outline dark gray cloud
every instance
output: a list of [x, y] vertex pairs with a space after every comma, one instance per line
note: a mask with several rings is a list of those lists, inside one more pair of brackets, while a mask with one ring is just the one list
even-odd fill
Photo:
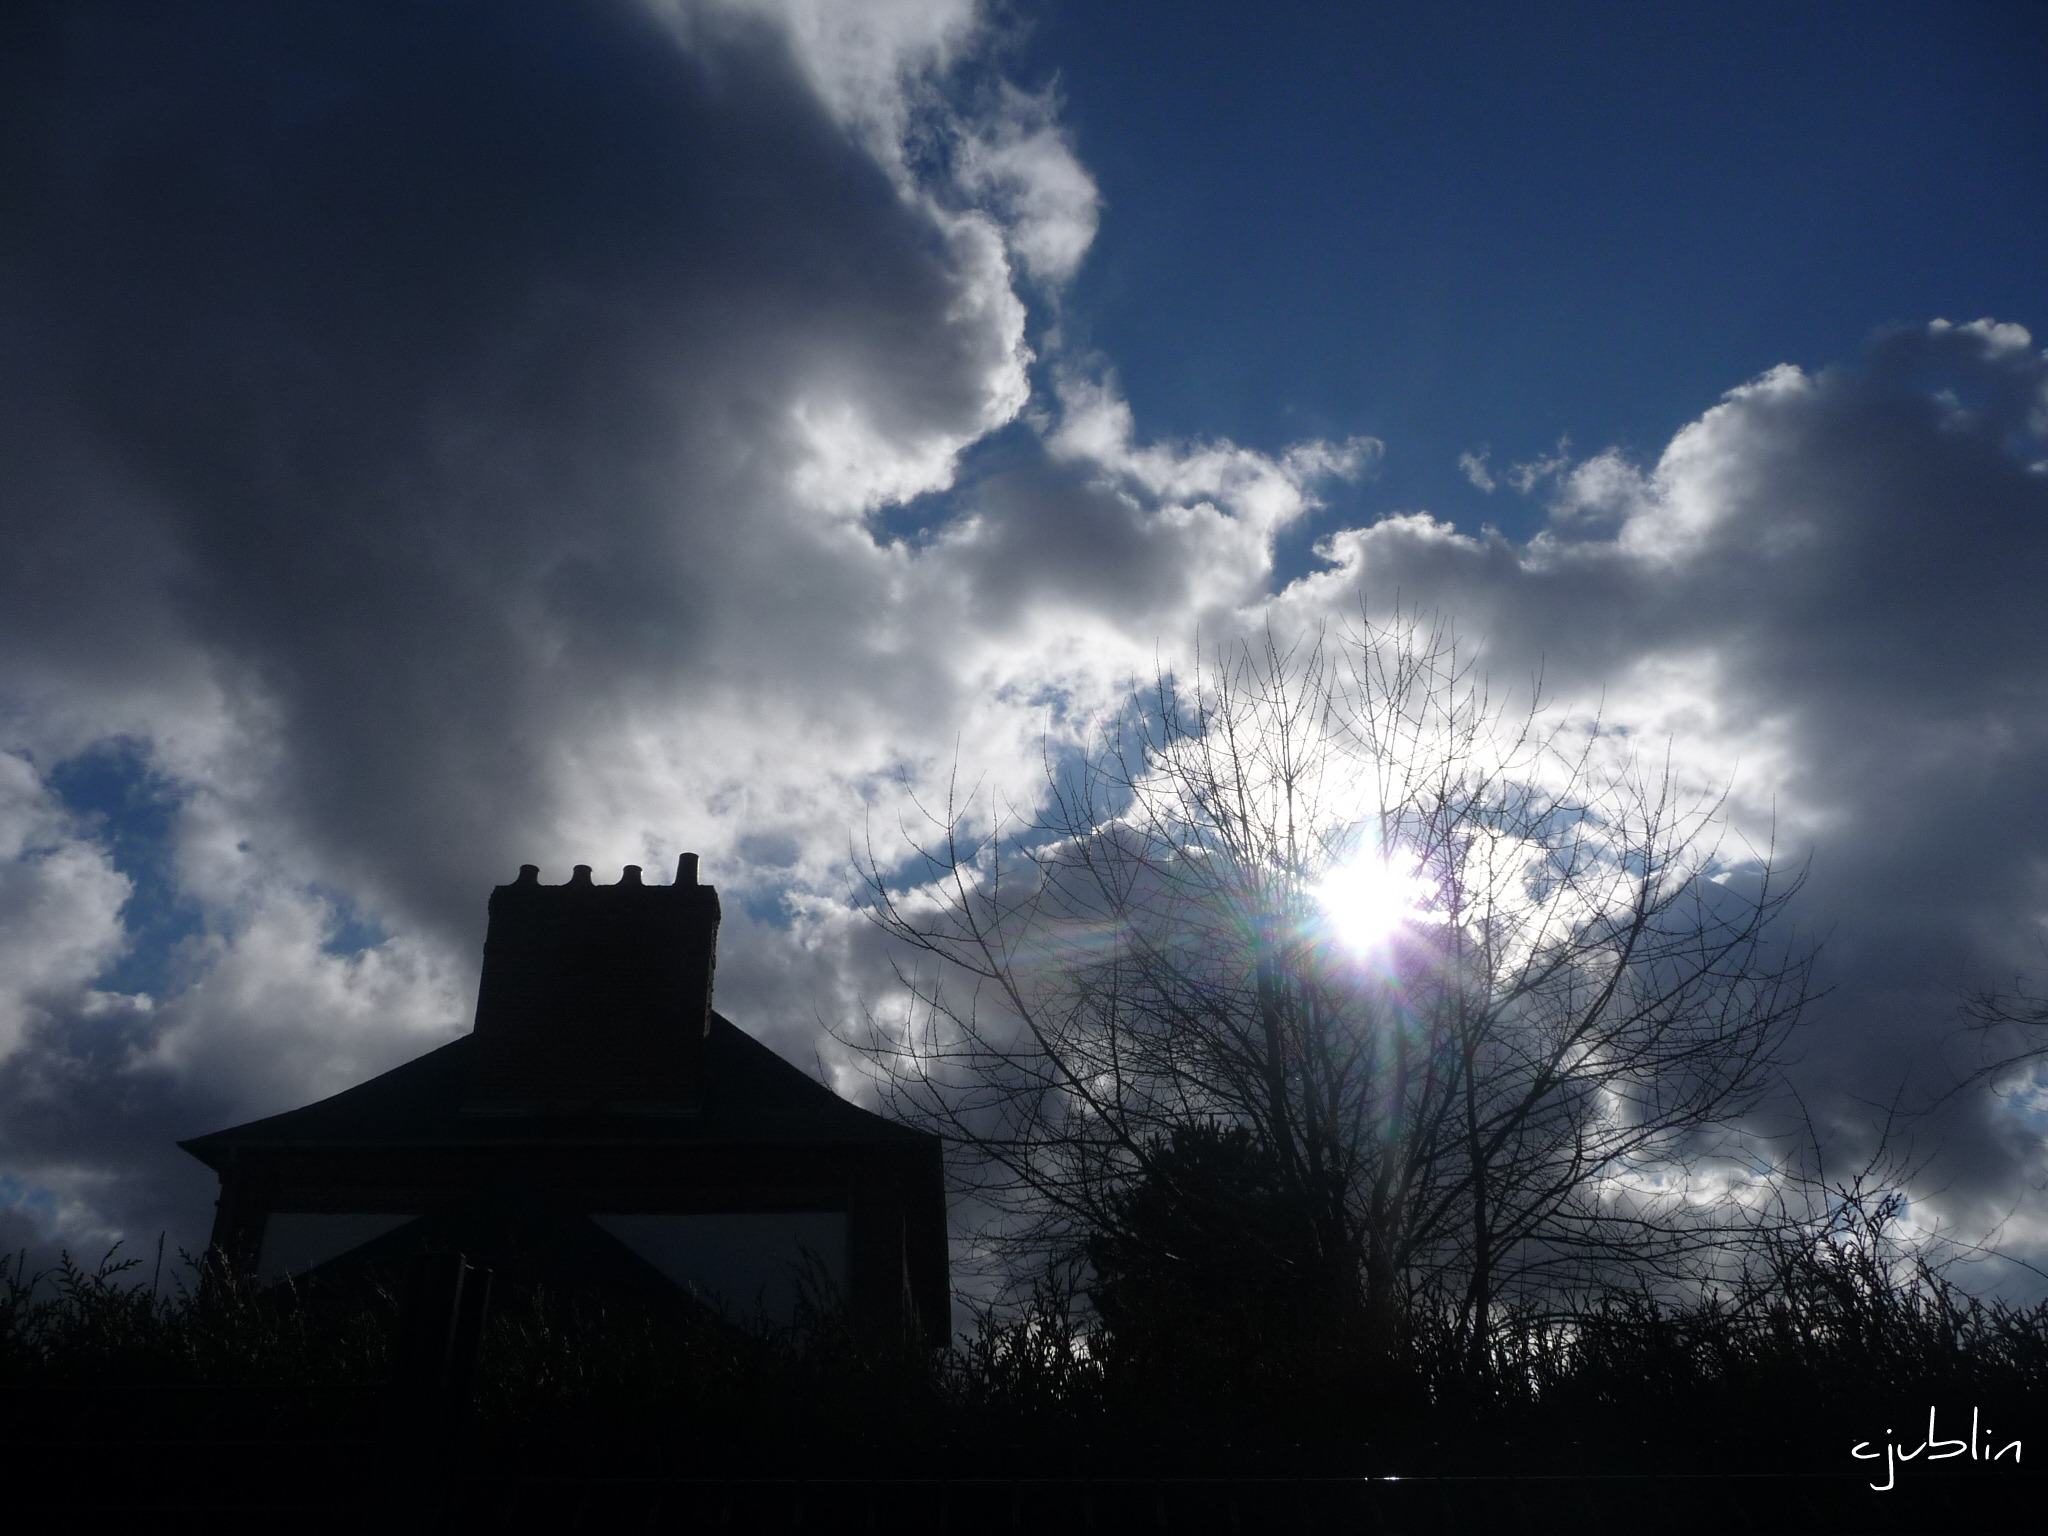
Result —
[[[846, 15], [793, 6], [586, 4], [51, 5], [16, 9], [0, 87], [0, 333], [9, 344], [0, 376], [0, 709], [6, 772], [0, 1153], [11, 1204], [51, 1231], [199, 1234], [201, 1186], [167, 1144], [227, 1115], [281, 1107], [407, 1055], [465, 1022], [487, 889], [522, 861], [664, 864], [694, 845], [733, 895], [725, 986], [801, 1059], [820, 1014], [848, 1000], [843, 942], [796, 937], [813, 893], [838, 889], [860, 807], [967, 746], [1017, 773], [1048, 694], [1097, 693], [1196, 592], [1256, 590], [1225, 487], [1191, 534], [1178, 507], [1094, 493], [1027, 432], [1018, 461], [944, 501], [939, 537], [913, 549], [871, 520], [878, 507], [948, 490], [959, 453], [1016, 416], [1029, 394], [1022, 269], [1042, 299], [1086, 250], [1096, 199], [1043, 98], [982, 86], [953, 99], [944, 68], [975, 40], [972, 9], [946, 0]], [[64, 799], [65, 765], [118, 744], [171, 789], [164, 890], [197, 927], [163, 939], [103, 826]], [[140, 996], [119, 966], [159, 932], [158, 995]]]
[[[28, 364], [120, 488], [106, 494], [175, 553], [164, 601], [180, 636], [221, 669], [246, 669], [274, 706], [276, 794], [355, 879], [436, 841], [470, 877], [447, 897], [469, 903], [477, 867], [502, 862], [505, 826], [548, 771], [529, 721], [680, 675], [746, 620], [720, 567], [776, 555], [750, 532], [796, 444], [788, 415], [811, 392], [858, 389], [878, 437], [973, 436], [1010, 338], [951, 317], [968, 282], [937, 232], [824, 114], [767, 28], [735, 26], [711, 57], [688, 55], [630, 7], [393, 8], [388, 16], [351, 7], [141, 16], [96, 28], [72, 16], [60, 57], [24, 63], [58, 81], [13, 225], [30, 232], [14, 260], [18, 296], [47, 334]], [[94, 628], [120, 632], [132, 582], [112, 582]]]
[[[1857, 367], [1758, 379], [1681, 430], [1654, 466], [1605, 455], [1541, 468], [1549, 530], [1525, 546], [1399, 516], [1330, 539], [1331, 568], [1272, 593], [1273, 541], [1311, 509], [1316, 481], [1370, 468], [1372, 442], [1263, 455], [1220, 443], [1147, 444], [1115, 391], [1057, 346], [1058, 290], [1088, 247], [1098, 201], [1046, 98], [947, 72], [989, 57], [965, 2], [616, 4], [17, 6], [0, 57], [0, 985], [0, 1234], [200, 1238], [211, 1184], [170, 1139], [344, 1086], [467, 1023], [486, 891], [522, 862], [662, 865], [695, 846], [729, 899], [721, 989], [729, 1010], [799, 1059], [887, 982], [880, 954], [845, 902], [848, 840], [963, 781], [1028, 802], [1044, 731], [1074, 731], [1195, 639], [1351, 614], [1359, 597], [1442, 607], [1504, 679], [1542, 666], [1558, 699], [1592, 705], [1702, 782], [1732, 780], [1734, 821], [1812, 867], [1804, 908], [1836, 989], [1817, 1016], [1804, 1082], [1849, 1134], [1904, 1080], [1935, 1081], [1959, 988], [2041, 965], [2048, 663], [2033, 628], [2048, 541], [2041, 356], [2015, 327], [1929, 327], [1895, 333]], [[1944, 1119], [1946, 1210], [1974, 1219], [2034, 1195], [2038, 1142], [1978, 1099]], [[161, 845], [146, 868], [88, 802], [76, 764], [112, 754], [163, 788]]]

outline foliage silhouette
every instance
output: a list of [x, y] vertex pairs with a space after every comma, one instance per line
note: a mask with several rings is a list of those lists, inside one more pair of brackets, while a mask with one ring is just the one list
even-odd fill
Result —
[[[684, 1303], [665, 1308], [534, 1290], [510, 1293], [496, 1310], [484, 1352], [475, 1453], [482, 1468], [667, 1476], [1014, 1476], [1020, 1464], [1075, 1475], [1312, 1474], [1706, 1470], [1807, 1471], [1841, 1462], [1854, 1435], [1980, 1406], [1988, 1422], [2022, 1426], [2048, 1391], [2048, 1304], [2025, 1309], [1967, 1296], [1929, 1267], [1894, 1263], [1851, 1221], [1778, 1242], [1726, 1290], [1686, 1304], [1621, 1290], [1561, 1311], [1520, 1309], [1503, 1318], [1484, 1369], [1476, 1368], [1453, 1314], [1417, 1313], [1399, 1360], [1373, 1362], [1341, 1333], [1244, 1321], [1216, 1331], [1160, 1327], [1190, 1306], [1219, 1321], [1215, 1297], [1179, 1283], [1129, 1291], [1120, 1329], [1073, 1305], [1072, 1281], [1050, 1276], [1019, 1310], [984, 1314], [952, 1350], [852, 1328], [822, 1311], [781, 1332], [733, 1328]], [[389, 1288], [376, 1280], [260, 1291], [216, 1272], [153, 1290], [118, 1259], [90, 1269], [68, 1262], [34, 1286], [15, 1259], [0, 1268], [0, 1397], [14, 1404], [14, 1435], [55, 1433], [21, 1417], [47, 1413], [53, 1387], [92, 1392], [134, 1385], [340, 1393], [358, 1414], [301, 1415], [298, 1429], [344, 1431], [377, 1396], [397, 1312]], [[1239, 1178], [1241, 1149], [1224, 1144], [1194, 1153]], [[247, 1424], [228, 1418], [221, 1433], [246, 1436]]]

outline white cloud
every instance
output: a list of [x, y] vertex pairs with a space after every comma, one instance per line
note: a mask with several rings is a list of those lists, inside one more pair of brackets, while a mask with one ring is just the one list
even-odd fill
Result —
[[685, 45], [716, 49], [727, 41], [719, 22], [742, 17], [770, 23], [790, 51], [812, 89], [836, 119], [907, 186], [914, 182], [904, 154], [916, 110], [927, 103], [935, 79], [976, 42], [985, 25], [977, 0], [863, 0], [859, 5], [817, 0], [646, 0], [649, 9], [669, 22]]
[[334, 921], [330, 905], [295, 883], [277, 881], [247, 893], [245, 920], [229, 935], [216, 937], [199, 979], [164, 1009], [163, 1029], [135, 1063], [207, 1082], [217, 1094], [256, 1110], [279, 1111], [348, 1086], [454, 1037], [474, 1005], [472, 966], [411, 935], [400, 935], [355, 955], [339, 955], [324, 948]]
[[[1305, 580], [1282, 603], [1293, 614], [1342, 613], [1364, 598], [1438, 606], [1456, 617], [1498, 679], [1541, 673], [1559, 702], [1592, 709], [1701, 782], [1728, 782], [1737, 830], [1811, 872], [1800, 910], [1810, 932], [1826, 936], [1822, 974], [1835, 991], [1816, 1010], [1803, 1081], [1813, 1103], [1852, 1140], [1870, 1124], [1865, 1104], [1943, 1082], [1961, 990], [2040, 970], [2048, 917], [2048, 818], [2037, 789], [2048, 777], [2048, 655], [2038, 642], [2039, 573], [2048, 567], [2048, 481], [2028, 466], [2041, 449], [2038, 408], [2048, 367], [2019, 326], [1983, 324], [1902, 331], [1881, 340], [1862, 369], [1772, 369], [1679, 431], [1654, 465], [1639, 469], [1613, 453], [1543, 469], [1557, 480], [1548, 528], [1525, 545], [1469, 535], [1419, 514], [1335, 534], [1324, 547], [1337, 568]], [[1966, 1227], [2031, 1196], [1980, 1099], [1947, 1112], [1939, 1177], [1954, 1181], [1933, 1203]]]
[[1555, 452], [1515, 464], [1504, 476], [1521, 494], [1528, 495], [1544, 480], [1559, 474], [1570, 466], [1569, 441], [1561, 440]]
[[1051, 92], [1025, 93], [1005, 82], [998, 87], [998, 107], [966, 131], [957, 153], [956, 175], [961, 188], [972, 198], [1000, 212], [1023, 272], [1047, 284], [1063, 283], [1074, 275], [1096, 234], [1102, 200], [1093, 179], [1077, 160], [1066, 134], [1056, 120], [1057, 102]]
[[29, 763], [13, 753], [0, 752], [0, 1059], [20, 1048], [34, 1029], [65, 1013], [98, 1007], [91, 983], [126, 947], [119, 911], [131, 892], [130, 882], [114, 869], [104, 851], [83, 835], [46, 791]]
[[[662, 26], [566, 11], [589, 61], [576, 112], [534, 100], [480, 53], [432, 57], [482, 145], [547, 142], [551, 153], [482, 175], [430, 109], [374, 72], [413, 65], [395, 49], [327, 114], [257, 132], [229, 109], [321, 45], [316, 22], [223, 51], [173, 22], [107, 29], [109, 52], [51, 76], [72, 125], [45, 146], [69, 166], [0, 282], [12, 349], [0, 377], [0, 578], [0, 857], [0, 1167], [62, 1193], [76, 1231], [204, 1221], [205, 1178], [181, 1172], [169, 1139], [329, 1089], [462, 1027], [470, 1006], [486, 891], [522, 863], [666, 866], [688, 846], [729, 896], [721, 1002], [804, 1061], [819, 1018], [885, 986], [881, 956], [844, 903], [848, 839], [943, 799], [953, 767], [994, 806], [1032, 799], [1044, 736], [1070, 740], [1194, 640], [1413, 604], [1441, 606], [1505, 682], [1542, 668], [1555, 696], [1675, 751], [1700, 781], [1729, 780], [1740, 827], [1814, 857], [1808, 921], [1831, 934], [1825, 1095], [1885, 1094], [1933, 1040], [1959, 985], [2037, 963], [2048, 868], [2048, 668], [2030, 624], [2048, 540], [2041, 358], [2013, 324], [1934, 325], [1886, 339], [1861, 371], [1777, 370], [1730, 393], [1645, 466], [1611, 452], [1472, 472], [1550, 496], [1546, 529], [1522, 545], [1413, 512], [1328, 536], [1329, 568], [1273, 593], [1274, 542], [1316, 508], [1318, 484], [1372, 469], [1371, 439], [1265, 454], [1224, 442], [1148, 442], [1107, 374], [1061, 354], [1032, 358], [1021, 280], [1054, 294], [1088, 249], [1100, 200], [1045, 96], [998, 88], [956, 101], [947, 71], [985, 38], [970, 4], [791, 4], [658, 7]], [[92, 990], [121, 945], [126, 880], [32, 769], [114, 736], [138, 739], [184, 799], [167, 858], [204, 920], [190, 985], [149, 1009]], [[1987, 1128], [1952, 1122], [1957, 1201], [2002, 1195], [2013, 1165]], [[147, 187], [121, 181], [131, 121], [108, 105], [165, 79]], [[344, 900], [393, 936], [353, 956], [327, 952]], [[267, 146], [212, 215], [227, 137]], [[507, 33], [504, 59], [540, 71], [549, 43]], [[342, 167], [308, 193], [300, 161]]]
[[[50, 208], [0, 302], [41, 317], [0, 384], [34, 408], [4, 425], [7, 537], [57, 576], [0, 607], [8, 696], [2, 745], [49, 762], [116, 735], [134, 739], [182, 799], [163, 858], [204, 927], [181, 951], [182, 990], [112, 1032], [89, 1025], [89, 986], [118, 948], [122, 878], [90, 841], [5, 869], [17, 933], [68, 932], [64, 995], [0, 1082], [0, 1163], [90, 1206], [101, 1231], [168, 1219], [192, 1242], [205, 1179], [183, 1171], [169, 1140], [329, 1090], [414, 1052], [467, 1022], [487, 890], [522, 863], [667, 866], [687, 846], [729, 895], [721, 1001], [803, 1060], [818, 1017], [885, 973], [843, 905], [849, 837], [942, 794], [955, 765], [996, 806], [1034, 795], [1043, 734], [1079, 732], [1167, 650], [1263, 601], [1274, 534], [1311, 509], [1318, 479], [1362, 472], [1377, 446], [1365, 441], [1264, 455], [1225, 444], [1145, 445], [1108, 386], [1068, 386], [1016, 446], [957, 485], [962, 453], [1020, 417], [1031, 381], [1018, 277], [1057, 285], [1092, 238], [1096, 199], [1044, 96], [997, 90], [961, 105], [943, 91], [946, 63], [978, 35], [970, 7], [673, 6], [645, 30], [607, 13], [563, 13], [588, 55], [587, 99], [571, 114], [519, 91], [521, 33], [493, 65], [457, 53], [432, 60], [486, 144], [546, 133], [551, 159], [470, 187], [457, 220], [423, 231], [416, 214], [473, 171], [421, 98], [386, 90], [377, 70], [414, 67], [394, 49], [331, 112], [265, 141], [277, 178], [196, 224], [152, 193]], [[298, 68], [319, 24], [221, 53], [169, 26], [56, 82], [80, 112], [84, 165], [130, 131], [103, 94], [123, 67], [193, 81], [151, 129], [161, 177], [201, 185], [227, 151], [199, 100], [250, 101], [236, 72]], [[393, 937], [352, 956], [327, 952], [343, 901]], [[306, 200], [293, 165], [342, 152], [353, 169]], [[933, 504], [922, 536], [891, 534], [889, 510], [920, 496]], [[81, 273], [130, 272], [114, 290]]]

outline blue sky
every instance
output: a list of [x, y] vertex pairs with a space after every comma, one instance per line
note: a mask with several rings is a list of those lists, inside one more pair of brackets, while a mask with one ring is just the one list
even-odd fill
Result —
[[[2039, 641], [2048, 550], [2048, 99], [2036, 84], [2048, 26], [2031, 6], [1263, 6], [787, 0], [268, 5], [212, 0], [175, 11], [109, 3], [19, 5], [0, 27], [0, 1069], [0, 1246], [203, 1240], [212, 1183], [171, 1141], [346, 1087], [467, 1027], [488, 890], [522, 865], [667, 868], [688, 848], [727, 895], [720, 1007], [798, 1062], [832, 1056], [822, 1025], [890, 1001], [889, 953], [856, 910], [848, 843], [967, 782], [1028, 808], [1043, 764], [1131, 705], [1133, 682], [1208, 645], [1408, 605], [1443, 616], [1508, 690], [1541, 670], [1558, 704], [1668, 748], [1681, 777], [1726, 789], [1729, 828], [1810, 870], [1799, 922], [1827, 943], [1798, 1086], [1848, 1161], [1869, 1150], [1870, 1102], [1937, 1091], [1970, 1064], [1954, 1025], [1966, 992], [2048, 975], [2048, 658]], [[1921, 1211], [2037, 1256], [2048, 1254], [2048, 1160], [2024, 1105], [1972, 1092], [1922, 1123]]]
[[1276, 449], [1304, 436], [1376, 435], [1388, 445], [1381, 472], [1343, 512], [1420, 508], [1533, 532], [1534, 510], [1479, 496], [1457, 469], [1458, 455], [1489, 446], [1496, 465], [1539, 458], [1567, 437], [1584, 452], [1617, 444], [1647, 456], [1730, 386], [1785, 361], [1812, 368], [1855, 358], [1873, 329], [1926, 319], [2040, 314], [2048, 219], [2048, 111], [2040, 81], [2048, 24], [2034, 7], [2006, 5], [1192, 5], [1050, 5], [1022, 50], [1027, 74], [1059, 81], [1065, 120], [1107, 203], [1100, 237], [1067, 297], [1073, 334], [1107, 356], [1148, 430]]

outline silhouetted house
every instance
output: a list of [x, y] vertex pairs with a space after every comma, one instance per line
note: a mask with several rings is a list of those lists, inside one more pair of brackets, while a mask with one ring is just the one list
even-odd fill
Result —
[[849, 1104], [711, 1010], [719, 901], [685, 854], [673, 886], [646, 885], [633, 865], [618, 885], [598, 886], [580, 865], [567, 885], [543, 886], [533, 865], [493, 892], [474, 1031], [356, 1087], [305, 1107], [180, 1143], [221, 1175], [213, 1245], [266, 1280], [429, 1249], [458, 1250], [501, 1270], [554, 1282], [653, 1291], [683, 1286], [739, 1315], [791, 1316], [802, 1282], [868, 1320], [889, 1321], [909, 1314], [942, 1333], [948, 1326], [949, 1286], [939, 1142]]

